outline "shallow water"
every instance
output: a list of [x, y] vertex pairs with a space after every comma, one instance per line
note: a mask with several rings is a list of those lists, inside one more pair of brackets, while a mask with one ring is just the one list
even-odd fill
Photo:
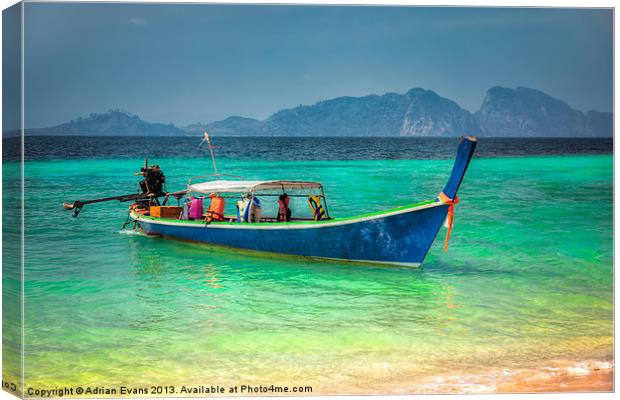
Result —
[[[132, 174], [144, 160], [123, 154], [116, 157], [68, 158], [39, 157], [26, 163], [25, 387], [214, 384], [310, 385], [314, 393], [445, 392], [460, 391], [479, 392], [516, 371], [537, 370], [560, 365], [570, 368], [585, 360], [612, 362], [613, 230], [612, 154], [474, 158], [463, 184], [448, 253], [442, 251], [445, 229], [441, 231], [421, 269], [389, 268], [256, 254], [118, 232], [126, 214], [127, 203], [105, 203], [86, 206], [78, 219], [60, 207], [65, 200], [130, 193], [137, 184]], [[332, 216], [344, 217], [432, 198], [442, 189], [451, 169], [451, 159], [415, 160], [282, 160], [229, 154], [218, 161], [219, 170], [254, 178], [284, 178], [323, 181]], [[210, 174], [209, 159], [172, 156], [151, 158], [167, 172], [169, 190], [182, 189], [189, 176]]]

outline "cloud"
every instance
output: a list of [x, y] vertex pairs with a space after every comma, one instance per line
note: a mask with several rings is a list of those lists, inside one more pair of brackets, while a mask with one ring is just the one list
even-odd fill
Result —
[[138, 26], [142, 26], [146, 25], [147, 22], [146, 21], [143, 17], [138, 16], [134, 16], [130, 18], [129, 18], [128, 22], [132, 25]]

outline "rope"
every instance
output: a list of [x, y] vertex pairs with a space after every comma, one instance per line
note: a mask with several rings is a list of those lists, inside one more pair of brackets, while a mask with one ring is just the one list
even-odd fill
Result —
[[444, 204], [449, 206], [445, 225], [447, 229], [446, 237], [444, 244], [444, 252], [447, 252], [450, 237], [453, 225], [454, 215], [454, 209], [455, 205], [459, 203], [458, 195], [453, 199], [451, 199], [445, 194], [442, 191], [438, 196], [439, 201]]

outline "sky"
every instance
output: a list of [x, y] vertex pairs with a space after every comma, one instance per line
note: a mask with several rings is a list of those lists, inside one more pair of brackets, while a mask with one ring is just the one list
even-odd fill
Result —
[[25, 3], [25, 126], [31, 128], [55, 125], [96, 112], [119, 107], [152, 122], [171, 122], [179, 126], [200, 122], [210, 122], [234, 115], [263, 119], [281, 109], [341, 96], [360, 96], [390, 92], [403, 93], [416, 86], [432, 90], [474, 113], [480, 106], [486, 92], [491, 86], [529, 87], [541, 90], [581, 110], [613, 111], [613, 15], [610, 9], [478, 8], [446, 8], [351, 6], [272, 6], [250, 5], [78, 3]]

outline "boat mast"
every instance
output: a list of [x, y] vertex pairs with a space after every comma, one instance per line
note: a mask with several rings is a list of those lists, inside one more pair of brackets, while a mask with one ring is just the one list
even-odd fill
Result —
[[207, 131], [205, 131], [204, 134], [204, 138], [199, 146], [200, 147], [204, 141], [207, 141], [209, 148], [212, 160], [212, 161], [216, 179], [217, 178], [219, 177], [219, 172], [218, 174], [216, 163], [212, 146], [210, 139], [210, 138]]

